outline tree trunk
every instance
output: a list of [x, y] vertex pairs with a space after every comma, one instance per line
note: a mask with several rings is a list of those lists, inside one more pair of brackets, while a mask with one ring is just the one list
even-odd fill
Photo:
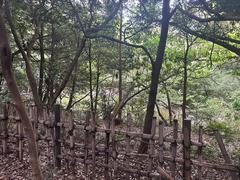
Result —
[[170, 125], [172, 125], [172, 118], [173, 120], [172, 115], [172, 109], [170, 96], [167, 88], [165, 84], [164, 83], [164, 87], [166, 94], [168, 106], [169, 118]]
[[98, 58], [97, 60], [97, 70], [96, 85], [96, 90], [95, 101], [94, 108], [94, 112], [97, 113], [98, 99], [99, 90], [99, 86], [100, 72], [100, 63]]
[[[122, 101], [122, 45], [123, 44], [119, 43], [119, 47], [118, 52], [119, 50], [118, 54], [119, 52], [119, 63], [118, 61], [119, 65], [118, 63], [119, 73], [118, 71], [119, 75], [118, 89], [119, 93], [119, 100], [118, 98], [119, 105]], [[123, 7], [121, 3], [120, 8], [120, 20], [119, 35], [119, 40], [121, 43], [122, 39], [122, 9]], [[120, 109], [118, 114], [118, 118], [121, 119], [122, 117], [122, 110]]]
[[68, 104], [66, 109], [69, 110], [71, 109], [74, 97], [76, 84], [77, 78], [77, 73], [78, 67], [77, 69], [78, 66], [78, 64], [75, 68], [75, 71], [73, 76], [72, 83], [71, 92], [70, 92]]
[[[169, 3], [170, 5], [170, 0], [163, 0], [162, 15], [162, 26], [161, 30], [159, 46], [158, 47], [157, 56], [155, 61], [153, 65], [153, 71], [152, 69], [151, 79], [150, 90], [148, 99], [147, 110], [145, 118], [144, 123], [143, 133], [150, 134], [151, 132], [152, 124], [152, 120], [154, 113], [154, 109], [156, 101], [157, 94], [158, 88], [158, 83], [164, 55], [168, 33], [169, 24], [170, 16], [170, 8]], [[148, 148], [148, 140], [143, 138], [139, 148], [139, 153], [146, 153]]]
[[9, 4], [8, 0], [7, 2], [6, 0], [5, 3], [6, 17], [10, 27], [12, 33], [17, 46], [20, 51], [25, 62], [27, 78], [28, 78], [29, 84], [31, 88], [32, 93], [34, 102], [36, 105], [38, 109], [38, 113], [41, 117], [42, 113], [42, 103], [39, 97], [38, 91], [37, 82], [34, 76], [30, 62], [30, 53], [32, 49], [32, 47], [37, 38], [37, 29], [30, 42], [30, 44], [27, 49], [27, 54], [26, 54], [18, 37], [18, 35], [14, 24], [12, 20]]
[[186, 42], [187, 43], [185, 52], [183, 62], [184, 60], [184, 67], [183, 82], [183, 95], [182, 110], [182, 127], [183, 129], [183, 124], [185, 123], [183, 123], [186, 118], [186, 107], [187, 101], [186, 103], [187, 99], [187, 82], [188, 78], [187, 80], [188, 75], [187, 70], [188, 72], [187, 68], [188, 64], [188, 54], [190, 46], [188, 40], [188, 36]]
[[75, 56], [71, 64], [70, 64], [66, 74], [64, 77], [62, 82], [59, 87], [56, 91], [54, 95], [54, 96], [50, 102], [50, 106], [53, 106], [59, 96], [64, 89], [68, 82], [70, 77], [71, 77], [73, 71], [78, 62], [79, 58], [85, 47], [86, 39], [87, 38], [83, 37], [78, 48], [77, 48]]
[[165, 126], [168, 126], [168, 123], [164, 117], [161, 113], [160, 108], [156, 102], [156, 107], [159, 115], [162, 120], [165, 124]]
[[[55, 64], [56, 56], [56, 35], [55, 22], [52, 22], [51, 27], [51, 53], [49, 65], [48, 72], [47, 86], [48, 92], [47, 96], [48, 100], [48, 105], [51, 106], [51, 104], [54, 94], [54, 80], [56, 72], [55, 68], [54, 70], [56, 63]], [[54, 8], [54, 1], [51, 1], [51, 7]]]
[[43, 92], [43, 87], [44, 71], [45, 58], [44, 55], [44, 45], [43, 36], [44, 26], [42, 23], [41, 26], [39, 38], [40, 54], [40, 61], [39, 76], [39, 80], [38, 91], [39, 97], [41, 100], [42, 102]]
[[33, 130], [32, 125], [29, 118], [28, 117], [25, 107], [22, 100], [16, 83], [15, 76], [12, 70], [12, 56], [10, 47], [4, 22], [2, 15], [2, 9], [0, 9], [0, 54], [2, 69], [3, 75], [7, 83], [8, 88], [11, 93], [13, 101], [15, 102], [15, 106], [18, 112], [23, 124], [25, 132], [27, 137], [29, 150], [30, 160], [32, 168], [33, 174], [33, 179], [39, 180], [43, 180], [41, 173], [38, 157], [37, 150], [35, 134]]
[[92, 74], [93, 76], [92, 69], [92, 53], [91, 40], [89, 40], [89, 49], [88, 53], [89, 69], [89, 81], [90, 97], [90, 105], [92, 117], [94, 121], [95, 118], [93, 116], [95, 114], [94, 111], [94, 107], [93, 92], [93, 79]]

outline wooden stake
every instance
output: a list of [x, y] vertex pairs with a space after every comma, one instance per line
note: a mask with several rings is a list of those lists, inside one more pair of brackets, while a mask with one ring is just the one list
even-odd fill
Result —
[[3, 138], [2, 142], [3, 148], [2, 146], [3, 154], [5, 154], [5, 156], [8, 152], [8, 148], [7, 144], [8, 140], [8, 105], [5, 103], [3, 107], [3, 120], [2, 118], [3, 124]]
[[[228, 164], [232, 164], [232, 161], [229, 155], [228, 154], [225, 146], [221, 135], [218, 130], [216, 130], [214, 131], [215, 137], [219, 146], [221, 152], [226, 163]], [[238, 180], [238, 176], [237, 173], [233, 172], [230, 173], [230, 174], [232, 178], [232, 180]]]
[[169, 175], [163, 168], [159, 167], [157, 167], [157, 170], [159, 174], [160, 174], [163, 179], [170, 180], [174, 180], [174, 178]]
[[[199, 130], [198, 135], [199, 133], [198, 137], [199, 135], [198, 140], [198, 142], [202, 144], [203, 144], [203, 136], [202, 138], [203, 134], [203, 126], [199, 126]], [[198, 159], [200, 165], [202, 162], [202, 146], [198, 146]], [[198, 180], [201, 180], [202, 178], [202, 166], [198, 166]]]
[[183, 176], [184, 180], [190, 180], [191, 178], [191, 162], [190, 158], [191, 148], [191, 120], [185, 119], [187, 120], [183, 120], [183, 157], [184, 161], [183, 168]]
[[96, 138], [95, 140], [96, 136], [96, 123], [93, 117], [92, 111], [91, 113], [91, 136], [92, 134], [91, 138], [92, 144], [91, 142], [92, 146], [92, 175], [93, 177], [91, 178], [95, 179], [96, 177], [96, 169], [95, 171], [96, 167]]
[[84, 170], [85, 168], [84, 172], [85, 172], [86, 179], [89, 179], [88, 166], [87, 162], [88, 158], [88, 153], [90, 152], [88, 152], [89, 136], [89, 132], [88, 128], [90, 123], [89, 124], [90, 116], [90, 111], [87, 111], [86, 116], [86, 121], [85, 126], [84, 130], [85, 128], [85, 132], [84, 147]]
[[[110, 135], [110, 131], [106, 130], [105, 131], [105, 135], [106, 133], [105, 138], [106, 136], [105, 141], [105, 164], [108, 166], [104, 168], [104, 176], [106, 180], [110, 179], [109, 174], [109, 167], [108, 169], [109, 161], [109, 153], [110, 149], [109, 147]], [[109, 117], [107, 117], [105, 121], [106, 123], [105, 125], [106, 129], [110, 129], [110, 123], [111, 121]]]
[[116, 174], [117, 168], [117, 152], [116, 147], [115, 132], [115, 119], [112, 113], [110, 117], [111, 119], [111, 136], [112, 150], [113, 166], [114, 171], [113, 172], [113, 177], [112, 177], [114, 180], [114, 175]]
[[164, 161], [163, 156], [164, 158], [164, 148], [163, 150], [164, 142], [164, 125], [163, 121], [159, 121], [159, 162], [161, 167], [163, 167]]
[[23, 127], [21, 121], [22, 120], [18, 120], [17, 122], [18, 136], [18, 157], [20, 160], [21, 162], [23, 159]]
[[69, 133], [70, 144], [70, 148], [71, 160], [71, 164], [73, 165], [71, 165], [73, 169], [74, 174], [75, 172], [75, 167], [76, 161], [74, 157], [75, 153], [74, 152], [75, 143], [74, 145], [74, 121], [72, 112], [71, 111], [69, 115], [68, 118], [69, 116], [69, 121], [70, 125], [68, 135]]
[[175, 118], [173, 121], [173, 136], [174, 142], [171, 143], [171, 152], [173, 160], [170, 167], [171, 171], [171, 174], [174, 179], [176, 175], [176, 161], [175, 161], [177, 153], [177, 141], [176, 143], [178, 136], [178, 122]]
[[[132, 118], [130, 113], [127, 113], [127, 122], [126, 126], [127, 124], [126, 130], [127, 134], [126, 135], [126, 168], [129, 169], [130, 167], [130, 160], [129, 162], [130, 154], [130, 144], [131, 138], [128, 134], [131, 130], [131, 128]], [[128, 173], [126, 173], [126, 179], [130, 179], [130, 174]]]
[[55, 105], [55, 114], [54, 131], [54, 164], [56, 168], [61, 168], [61, 158], [59, 157], [61, 154], [61, 150], [60, 133], [61, 133], [60, 130], [61, 130], [59, 125], [57, 124], [60, 123], [61, 119], [60, 113], [61, 115], [60, 105]]
[[156, 117], [153, 117], [152, 124], [151, 134], [152, 138], [150, 139], [149, 146], [149, 164], [148, 171], [151, 173], [153, 166], [154, 149], [154, 138], [156, 130]]

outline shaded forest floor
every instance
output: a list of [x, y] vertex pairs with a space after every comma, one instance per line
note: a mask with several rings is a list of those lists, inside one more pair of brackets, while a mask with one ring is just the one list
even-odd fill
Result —
[[[51, 149], [50, 152], [47, 147], [47, 144], [40, 141], [39, 145], [40, 159], [42, 169], [45, 180], [62, 180], [85, 179], [84, 172], [84, 164], [76, 160], [75, 168], [70, 164], [72, 163], [65, 160], [62, 160], [62, 166], [61, 170], [55, 170], [53, 167], [53, 159], [48, 157], [53, 157]], [[17, 156], [18, 152], [17, 151], [13, 151], [11, 147], [17, 146], [15, 142], [14, 138], [10, 139], [10, 153], [6, 156], [0, 155], [0, 180], [1, 180], [1, 177], [11, 180], [25, 180], [31, 179], [31, 172], [28, 155], [26, 151], [26, 142], [24, 142], [24, 153], [22, 162]], [[220, 153], [217, 147], [214, 149], [211, 148], [216, 145], [213, 137], [204, 134], [204, 141], [206, 144], [206, 148], [203, 159], [207, 162], [214, 163], [224, 163], [223, 159], [220, 157]], [[225, 171], [217, 171], [212, 169], [202, 168], [202, 179], [229, 179], [229, 172]], [[130, 160], [133, 167], [137, 167], [141, 169], [145, 169], [148, 163], [146, 163], [147, 159], [141, 158], [135, 158]], [[226, 144], [227, 151], [231, 153], [236, 147], [240, 147], [238, 142], [232, 142]], [[112, 172], [112, 176], [114, 173], [114, 179], [126, 179], [127, 174], [123, 172]], [[95, 179], [103, 179], [103, 168], [97, 168], [95, 173], [99, 176]], [[181, 170], [182, 166], [178, 164], [177, 167], [177, 179], [182, 179]], [[198, 167], [193, 166], [192, 170], [193, 178], [196, 179]], [[139, 176], [137, 174], [131, 175], [131, 179], [147, 179]], [[166, 144], [164, 148], [165, 152], [168, 156], [170, 147]], [[164, 167], [170, 173], [169, 164], [165, 162]], [[179, 146], [178, 153], [178, 157], [182, 157], [182, 150]], [[104, 162], [104, 156], [98, 157], [98, 161]], [[197, 140], [197, 135], [193, 133], [192, 138], [193, 140]], [[119, 157], [121, 163], [125, 161], [124, 157]], [[171, 133], [171, 128], [168, 128], [166, 134]], [[139, 147], [137, 141], [134, 148]], [[198, 155], [193, 153], [193, 158]], [[156, 161], [154, 165], [155, 167], [158, 165]], [[138, 128], [136, 131], [140, 131]]]

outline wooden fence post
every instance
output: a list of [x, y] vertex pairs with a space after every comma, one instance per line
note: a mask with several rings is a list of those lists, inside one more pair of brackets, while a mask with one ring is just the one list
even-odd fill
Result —
[[190, 157], [191, 151], [191, 120], [187, 119], [186, 119], [184, 120], [183, 121], [183, 157], [184, 161], [183, 168], [183, 179], [186, 180], [191, 180], [191, 161]]
[[[129, 134], [128, 134], [131, 130], [132, 118], [130, 113], [127, 113], [126, 132], [127, 132], [126, 137], [126, 159], [125, 157], [126, 161], [126, 168], [129, 169], [130, 167], [130, 160], [129, 162], [130, 154], [130, 146], [131, 138]], [[130, 179], [130, 173], [127, 172], [126, 175], [126, 179]]]
[[148, 169], [149, 173], [151, 173], [153, 165], [154, 151], [154, 138], [156, 130], [156, 117], [153, 117], [152, 123], [151, 136], [150, 142], [149, 145], [149, 165]]
[[164, 156], [163, 152], [164, 154], [164, 148], [163, 150], [164, 142], [164, 125], [163, 121], [159, 121], [159, 159], [160, 167], [163, 167], [164, 161], [163, 156]]
[[61, 119], [61, 115], [59, 114], [61, 114], [60, 105], [55, 105], [55, 111], [54, 128], [54, 163], [55, 167], [60, 168], [61, 168], [61, 158], [59, 157], [61, 154], [61, 145], [60, 138], [61, 134], [60, 129], [60, 125], [57, 123], [60, 123]]
[[2, 145], [3, 154], [7, 154], [8, 152], [7, 141], [8, 143], [8, 127], [7, 129], [8, 123], [8, 105], [5, 103], [3, 107], [3, 120], [2, 118], [3, 124], [3, 138], [2, 143], [3, 147]]
[[[198, 142], [201, 144], [203, 144], [203, 126], [199, 126], [199, 130], [198, 135], [199, 133]], [[203, 146], [201, 145], [202, 146], [198, 146], [198, 159], [200, 165], [202, 162], [202, 150]], [[202, 178], [202, 166], [200, 166], [202, 165], [198, 166], [198, 180], [201, 180]]]
[[92, 153], [92, 175], [93, 177], [91, 178], [95, 179], [96, 177], [96, 124], [93, 112], [91, 112], [91, 137]]
[[105, 141], [105, 163], [106, 167], [104, 169], [104, 177], [106, 180], [110, 179], [109, 174], [109, 167], [108, 169], [109, 161], [109, 153], [110, 147], [109, 149], [110, 133], [111, 133], [110, 130], [110, 126], [111, 120], [109, 115], [105, 120], [106, 121], [105, 128], [106, 128], [105, 133], [105, 138], [106, 136]]
[[90, 111], [88, 111], [86, 112], [86, 116], [85, 129], [84, 127], [85, 131], [84, 146], [84, 166], [86, 179], [89, 179], [88, 168], [87, 159], [88, 161], [88, 155], [89, 151], [88, 153], [89, 137], [89, 126], [90, 122], [89, 124], [90, 116]]
[[50, 157], [51, 151], [50, 142], [53, 141], [53, 122], [52, 122], [53, 120], [52, 115], [53, 115], [51, 111], [47, 110], [46, 112], [45, 110], [45, 118], [44, 116], [45, 121], [46, 135], [46, 137], [50, 137], [48, 138], [47, 139], [47, 147], [48, 159], [50, 165], [51, 159], [51, 155]]
[[21, 162], [23, 159], [23, 137], [24, 139], [23, 135], [23, 131], [22, 120], [20, 119], [17, 120], [17, 125], [18, 139], [18, 155], [17, 155]]
[[114, 179], [114, 177], [117, 171], [117, 152], [115, 132], [115, 119], [112, 113], [111, 114], [110, 116], [111, 120], [111, 137], [112, 151], [113, 167], [113, 175], [114, 176], [110, 177]]
[[71, 164], [73, 165], [71, 165], [73, 169], [74, 174], [75, 172], [75, 168], [76, 160], [74, 156], [75, 156], [74, 150], [75, 146], [74, 139], [74, 131], [75, 127], [74, 124], [74, 120], [72, 112], [71, 111], [69, 115], [68, 113], [69, 121], [69, 131], [68, 131], [70, 142], [70, 148], [71, 160]]
[[33, 128], [35, 132], [36, 141], [37, 151], [38, 149], [38, 153], [40, 156], [39, 146], [39, 142], [38, 144], [39, 140], [39, 135], [38, 131], [39, 127], [38, 128], [39, 124], [38, 123], [42, 120], [38, 118], [41, 118], [39, 117], [43, 118], [40, 116], [40, 113], [36, 105], [35, 107], [35, 115], [36, 119], [34, 121], [34, 127]]
[[173, 138], [174, 142], [171, 143], [171, 152], [173, 160], [170, 167], [171, 171], [171, 175], [174, 179], [176, 175], [176, 160], [177, 150], [177, 146], [178, 130], [178, 122], [175, 118], [173, 121]]
[[[232, 164], [232, 161], [229, 155], [228, 154], [226, 149], [221, 135], [218, 130], [215, 130], [214, 133], [216, 139], [219, 146], [221, 152], [225, 161], [225, 163], [230, 164]], [[230, 172], [230, 173], [232, 180], [238, 180], [238, 176], [237, 173], [233, 172]]]

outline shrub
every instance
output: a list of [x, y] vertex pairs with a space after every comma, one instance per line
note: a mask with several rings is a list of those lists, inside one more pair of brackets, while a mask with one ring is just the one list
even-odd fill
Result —
[[227, 138], [231, 138], [233, 136], [234, 132], [233, 128], [226, 122], [212, 121], [210, 121], [207, 126], [207, 130], [210, 131], [218, 130], [221, 134], [222, 135]]

